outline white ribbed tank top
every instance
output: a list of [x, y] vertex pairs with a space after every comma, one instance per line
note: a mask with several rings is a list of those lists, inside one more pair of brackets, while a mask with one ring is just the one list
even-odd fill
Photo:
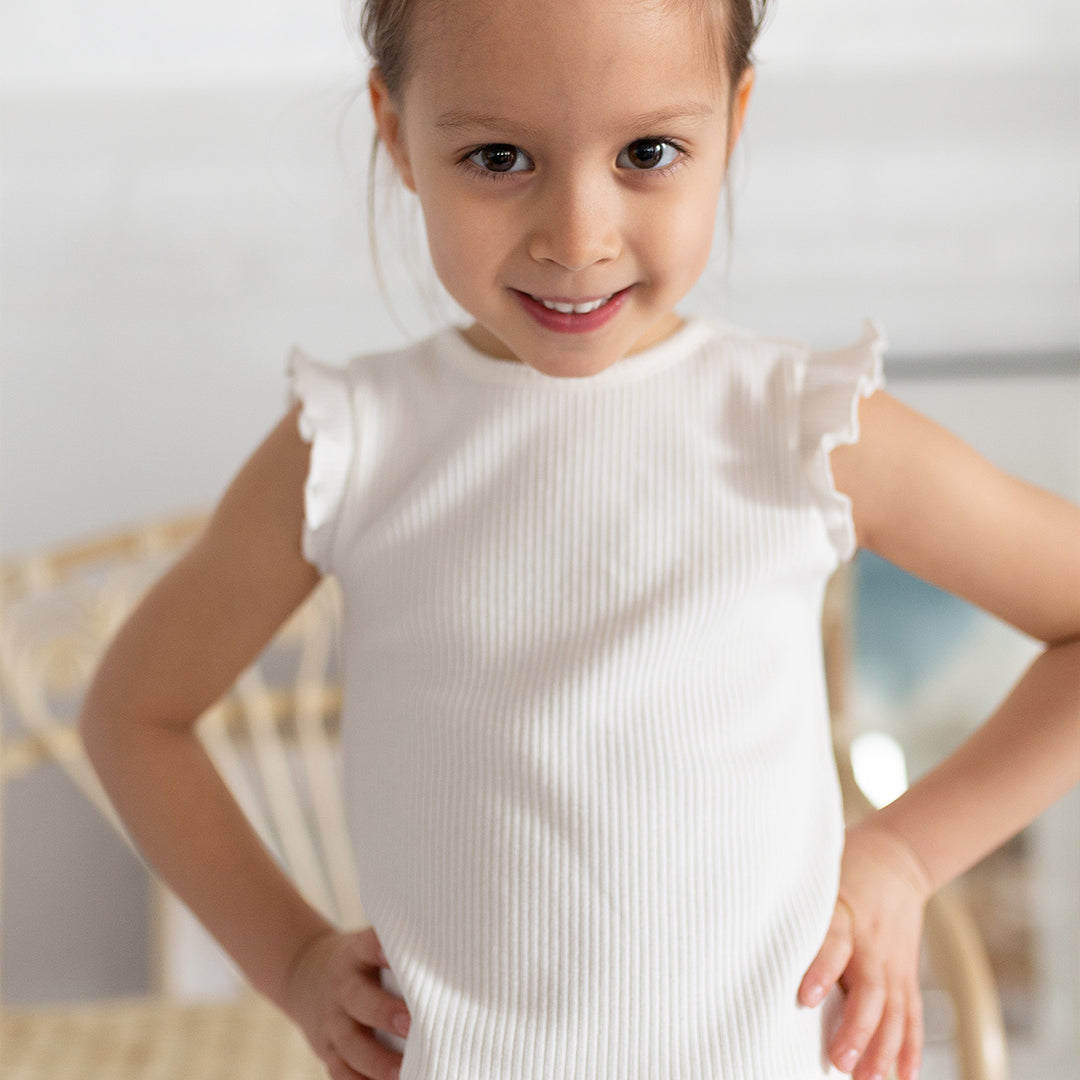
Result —
[[361, 357], [339, 370], [293, 355], [293, 386], [302, 403], [301, 432], [314, 445], [306, 495], [305, 554], [343, 589], [344, 781], [365, 911], [378, 934], [413, 1020], [404, 1048], [402, 1080], [802, 1080], [825, 1075], [821, 1012], [796, 1006], [798, 983], [823, 940], [835, 899], [843, 831], [826, 707], [819, 626], [824, 581], [855, 546], [849, 504], [832, 486], [827, 454], [832, 445], [857, 438], [856, 402], [881, 382], [882, 337], [872, 323], [854, 347], [827, 354], [695, 319], [662, 343], [590, 378], [555, 378], [476, 352], [454, 328], [395, 353]]

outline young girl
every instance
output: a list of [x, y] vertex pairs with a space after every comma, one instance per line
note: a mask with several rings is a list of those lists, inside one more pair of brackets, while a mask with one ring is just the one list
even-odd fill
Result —
[[[928, 896], [1026, 824], [1078, 780], [1080, 764], [1080, 512], [1003, 474], [880, 390], [882, 337], [871, 323], [855, 346], [827, 354], [675, 312], [705, 266], [725, 172], [754, 84], [749, 55], [761, 12], [744, 0], [371, 0], [364, 13], [377, 130], [404, 184], [420, 198], [436, 272], [473, 321], [395, 353], [359, 358], [342, 371], [295, 359], [296, 404], [237, 476], [199, 542], [146, 598], [104, 659], [81, 718], [89, 752], [143, 851], [263, 991], [301, 1026], [335, 1080], [549, 1080], [811, 1080], [836, 1067], [861, 1079], [917, 1075], [922, 1031], [917, 975], [921, 912]], [[886, 809], [844, 834], [826, 712], [818, 630], [823, 583], [859, 544], [1007, 619], [1048, 646], [993, 717], [958, 751]], [[327, 571], [344, 589], [345, 779], [369, 929], [331, 927], [301, 900], [257, 841], [193, 736], [193, 725]]]

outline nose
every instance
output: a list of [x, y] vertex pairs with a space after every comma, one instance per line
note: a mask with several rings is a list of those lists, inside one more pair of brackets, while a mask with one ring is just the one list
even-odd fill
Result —
[[621, 247], [616, 198], [601, 178], [592, 178], [578, 174], [560, 178], [550, 177], [539, 194], [529, 235], [528, 248], [530, 256], [537, 261], [554, 263], [570, 271], [580, 271], [599, 263], [614, 260], [618, 255]]

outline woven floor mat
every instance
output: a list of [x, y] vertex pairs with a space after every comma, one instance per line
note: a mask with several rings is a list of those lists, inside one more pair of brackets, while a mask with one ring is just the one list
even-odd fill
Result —
[[328, 1080], [325, 1068], [314, 1056], [300, 1032], [269, 1004], [254, 998], [235, 1003], [186, 1005], [141, 1001], [6, 1012], [0, 1020], [0, 1076], [5, 1080]]

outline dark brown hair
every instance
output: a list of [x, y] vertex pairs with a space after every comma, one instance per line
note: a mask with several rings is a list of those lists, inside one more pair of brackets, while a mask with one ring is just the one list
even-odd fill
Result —
[[[409, 32], [418, 7], [435, 0], [346, 0], [349, 25], [356, 29], [372, 60], [379, 69], [388, 91], [393, 99], [398, 100], [410, 73]], [[727, 73], [729, 89], [733, 90], [746, 68], [753, 64], [752, 49], [764, 22], [769, 6], [769, 0], [665, 0], [668, 7], [693, 5], [714, 30], [719, 30], [720, 43], [714, 35], [706, 35], [710, 45], [722, 44], [723, 70]]]

